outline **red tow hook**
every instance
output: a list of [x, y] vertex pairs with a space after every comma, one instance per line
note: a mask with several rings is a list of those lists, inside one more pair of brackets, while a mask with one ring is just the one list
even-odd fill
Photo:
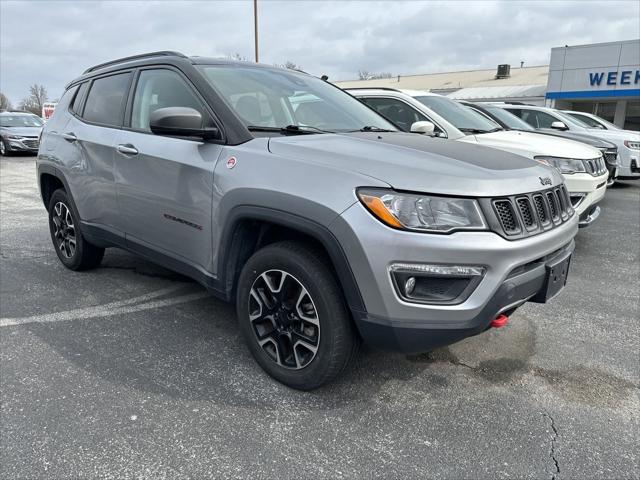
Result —
[[490, 327], [493, 328], [499, 328], [503, 327], [507, 324], [509, 319], [506, 315], [502, 314], [498, 315], [495, 319], [490, 322]]

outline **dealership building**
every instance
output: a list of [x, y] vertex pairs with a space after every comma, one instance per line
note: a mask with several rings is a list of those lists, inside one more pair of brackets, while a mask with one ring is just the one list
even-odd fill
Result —
[[427, 90], [461, 100], [518, 102], [593, 113], [623, 128], [640, 131], [640, 39], [635, 40], [552, 48], [549, 65], [535, 66], [522, 66], [500, 65], [495, 69], [491, 69], [391, 77], [393, 78], [335, 82], [339, 87], [389, 87], [403, 89]]

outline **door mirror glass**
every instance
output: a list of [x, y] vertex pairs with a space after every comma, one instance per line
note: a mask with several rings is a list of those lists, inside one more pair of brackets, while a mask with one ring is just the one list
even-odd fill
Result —
[[202, 114], [193, 108], [185, 107], [167, 107], [155, 110], [150, 114], [149, 121], [149, 125], [152, 132], [157, 135], [182, 136], [188, 137], [193, 136], [205, 139], [218, 137], [218, 129], [214, 127], [204, 128]]
[[410, 131], [413, 133], [419, 133], [424, 134], [430, 136], [434, 136], [435, 126], [432, 122], [426, 121], [419, 121], [412, 123]]
[[564, 130], [568, 130], [568, 128], [564, 122], [560, 121], [553, 121], [551, 124], [551, 128], [553, 129]]

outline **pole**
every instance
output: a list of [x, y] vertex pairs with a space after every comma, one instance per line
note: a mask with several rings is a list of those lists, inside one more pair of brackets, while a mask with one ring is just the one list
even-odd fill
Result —
[[258, 63], [259, 62], [258, 43], [258, 25], [257, 4], [257, 0], [253, 0], [254, 12], [254, 38], [255, 58], [255, 62]]

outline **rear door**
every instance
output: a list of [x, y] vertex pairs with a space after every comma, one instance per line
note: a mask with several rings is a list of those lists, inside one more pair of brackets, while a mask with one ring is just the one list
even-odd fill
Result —
[[201, 97], [186, 77], [176, 69], [167, 66], [142, 69], [138, 72], [127, 112], [126, 127], [117, 135], [115, 159], [118, 204], [128, 244], [133, 248], [146, 247], [175, 258], [197, 268], [207, 268], [211, 262], [211, 215], [213, 191], [213, 169], [222, 149], [221, 145], [194, 139], [154, 135], [149, 129], [149, 117], [154, 110], [167, 107], [187, 107], [197, 109], [208, 123], [212, 116]]
[[62, 139], [58, 142], [64, 146], [64, 156], [63, 161], [66, 177], [70, 185], [75, 202], [83, 222], [90, 223], [117, 234], [123, 234], [119, 217], [114, 176], [114, 144], [123, 121], [127, 95], [132, 77], [132, 72], [124, 72], [97, 78], [80, 86], [69, 109], [71, 114], [69, 120], [60, 133]]

